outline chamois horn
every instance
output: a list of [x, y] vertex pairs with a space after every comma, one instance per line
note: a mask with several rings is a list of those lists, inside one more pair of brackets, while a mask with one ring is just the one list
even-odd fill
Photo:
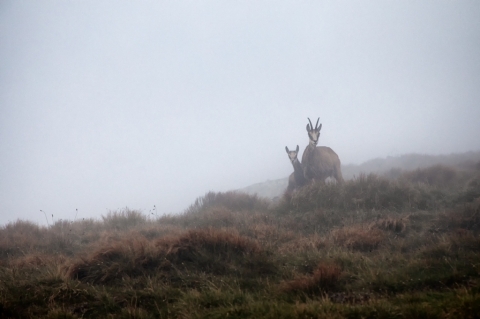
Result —
[[310, 130], [314, 130], [313, 129], [317, 130], [318, 129], [319, 117], [317, 120], [315, 128], [314, 128], [312, 123], [310, 119], [308, 118], [310, 125]]

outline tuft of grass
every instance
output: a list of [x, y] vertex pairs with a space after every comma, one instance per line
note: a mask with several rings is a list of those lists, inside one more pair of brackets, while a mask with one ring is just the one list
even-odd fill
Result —
[[228, 192], [221, 192], [217, 193], [213, 192], [209, 192], [202, 197], [196, 199], [194, 203], [185, 212], [185, 214], [196, 214], [215, 206], [221, 206], [233, 211], [245, 211], [266, 210], [270, 203], [269, 201], [256, 195], [252, 195], [241, 192], [230, 191]]
[[338, 229], [333, 229], [330, 235], [335, 244], [340, 246], [355, 250], [364, 251], [370, 251], [374, 249], [377, 249], [382, 242], [385, 238], [384, 232], [379, 229], [375, 228], [361, 226], [350, 226]]
[[207, 229], [200, 230], [191, 230], [175, 236], [168, 236], [155, 240], [148, 240], [139, 234], [134, 234], [122, 240], [102, 245], [96, 249], [93, 253], [71, 263], [65, 267], [65, 273], [68, 278], [95, 283], [111, 283], [129, 277], [147, 276], [160, 271], [167, 280], [178, 280], [178, 272], [204, 272], [216, 275], [245, 275], [271, 273], [275, 268], [257, 242], [239, 235], [234, 229], [225, 230]]
[[136, 227], [136, 226], [145, 224], [147, 221], [147, 217], [137, 210], [131, 210], [128, 208], [118, 211], [110, 211], [106, 216], [102, 216], [102, 218], [104, 225], [110, 228], [117, 230], [124, 230]]
[[138, 234], [133, 234], [120, 240], [110, 243], [100, 244], [89, 254], [72, 261], [64, 266], [64, 271], [67, 278], [79, 280], [86, 282], [99, 283], [109, 283], [123, 278], [142, 275], [150, 267], [154, 267], [159, 259], [160, 259], [151, 242], [144, 237]]
[[329, 263], [319, 263], [311, 275], [304, 275], [296, 278], [283, 284], [281, 289], [285, 292], [301, 292], [309, 294], [316, 294], [335, 291], [339, 287], [340, 279], [342, 272], [341, 268], [337, 265]]
[[396, 233], [402, 233], [406, 230], [407, 224], [407, 220], [408, 219], [404, 218], [386, 217], [388, 218], [383, 218], [379, 219], [373, 223], [372, 227], [376, 227], [382, 230], [389, 231]]

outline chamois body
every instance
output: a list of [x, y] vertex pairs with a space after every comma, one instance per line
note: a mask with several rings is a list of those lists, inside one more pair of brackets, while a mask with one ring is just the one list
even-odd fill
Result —
[[291, 194], [297, 189], [298, 189], [305, 185], [307, 182], [304, 175], [304, 171], [302, 165], [297, 158], [299, 149], [298, 144], [296, 150], [297, 151], [290, 151], [286, 146], [286, 151], [293, 166], [294, 172], [290, 174], [287, 189], [287, 193]]
[[335, 178], [337, 182], [343, 183], [343, 177], [341, 171], [341, 163], [337, 154], [329, 147], [324, 146], [312, 147], [309, 145], [305, 150], [302, 157], [304, 176], [306, 180], [312, 180], [324, 182], [329, 177]]
[[304, 176], [307, 181], [312, 181], [325, 182], [325, 179], [332, 176], [339, 184], [344, 182], [341, 170], [341, 163], [338, 156], [330, 147], [322, 146], [316, 146], [319, 138], [322, 125], [318, 126], [319, 118], [314, 129], [309, 118], [310, 125], [307, 124], [307, 130], [310, 141], [303, 154], [302, 161]]

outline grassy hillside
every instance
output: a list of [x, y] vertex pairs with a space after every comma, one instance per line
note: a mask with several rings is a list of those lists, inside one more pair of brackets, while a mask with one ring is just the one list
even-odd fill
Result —
[[460, 153], [454, 153], [446, 155], [409, 154], [398, 156], [390, 156], [386, 158], [378, 158], [367, 161], [359, 165], [355, 165], [351, 164], [342, 166], [342, 171], [346, 179], [350, 179], [362, 173], [373, 173], [390, 176], [396, 176], [403, 171], [414, 170], [420, 168], [424, 168], [436, 165], [441, 165], [454, 167], [460, 170], [473, 170], [477, 169], [480, 162], [480, 151], [472, 152]]
[[[353, 179], [363, 174], [368, 174], [373, 173], [390, 178], [396, 178], [404, 172], [437, 165], [441, 165], [453, 167], [461, 171], [477, 170], [480, 162], [480, 151], [475, 152], [470, 152], [455, 154], [441, 155], [408, 154], [399, 156], [383, 158], [378, 158], [367, 161], [359, 165], [353, 164], [342, 164], [342, 173], [344, 178], [348, 180]], [[288, 184], [288, 176], [281, 179], [263, 182], [254, 184], [241, 189], [240, 191], [273, 199], [282, 195]], [[287, 163], [287, 156], [284, 161]]]
[[27, 221], [17, 221], [0, 228], [0, 318], [7, 318], [337, 318], [478, 318], [480, 314], [480, 171], [477, 165], [463, 170], [438, 165], [399, 174], [395, 179], [377, 175], [361, 175], [343, 184], [311, 185], [273, 204], [269, 200], [243, 193], [209, 193], [192, 204], [182, 215], [158, 217], [127, 209], [110, 213], [99, 220], [58, 221], [48, 227], [40, 227]]

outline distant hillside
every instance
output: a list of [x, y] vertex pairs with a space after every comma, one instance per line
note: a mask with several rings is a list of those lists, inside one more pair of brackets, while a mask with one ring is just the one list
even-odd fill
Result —
[[[480, 151], [475, 152], [455, 153], [443, 155], [407, 154], [399, 156], [390, 156], [386, 158], [378, 158], [367, 161], [359, 165], [350, 164], [346, 165], [342, 165], [342, 174], [345, 179], [351, 179], [363, 173], [370, 173], [385, 174], [393, 176], [402, 171], [407, 171], [431, 166], [439, 164], [454, 167], [458, 169], [471, 169], [476, 167], [480, 167]], [[285, 178], [258, 183], [246, 187], [238, 190], [251, 194], [256, 194], [263, 197], [274, 198], [283, 194], [288, 184], [288, 177]]]
[[409, 154], [394, 157], [390, 156], [386, 158], [378, 158], [367, 161], [359, 165], [342, 165], [342, 171], [345, 179], [350, 179], [361, 173], [386, 173], [392, 169], [411, 170], [427, 167], [439, 164], [450, 166], [460, 169], [471, 169], [480, 164], [480, 151], [475, 152], [469, 152], [457, 154], [441, 155]]
[[287, 187], [288, 183], [288, 177], [280, 179], [274, 180], [269, 180], [265, 182], [259, 183], [254, 184], [238, 190], [250, 194], [256, 194], [260, 196], [270, 198], [274, 198], [283, 194], [283, 193]]

